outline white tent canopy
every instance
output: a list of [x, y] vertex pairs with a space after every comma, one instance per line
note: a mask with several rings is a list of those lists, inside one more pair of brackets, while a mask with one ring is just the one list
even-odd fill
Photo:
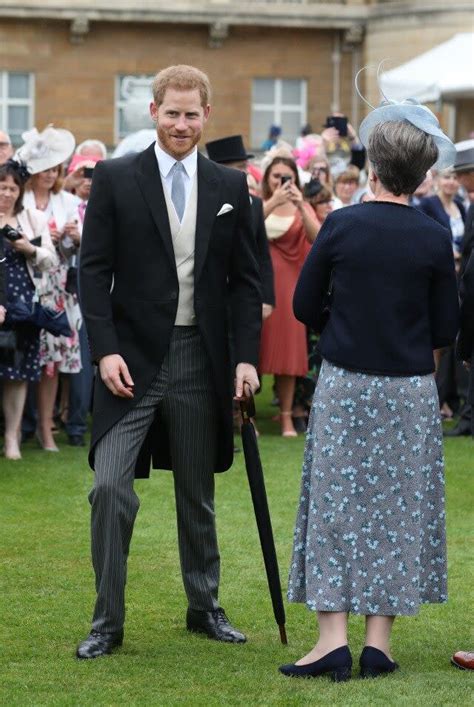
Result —
[[409, 98], [415, 98], [421, 102], [434, 102], [441, 99], [448, 100], [460, 97], [474, 97], [474, 32], [457, 34], [447, 41], [439, 45], [408, 62], [390, 71], [384, 72], [380, 77], [380, 86], [387, 98], [399, 101]]

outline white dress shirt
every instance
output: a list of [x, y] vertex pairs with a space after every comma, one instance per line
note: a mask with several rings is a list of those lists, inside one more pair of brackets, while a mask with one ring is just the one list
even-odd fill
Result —
[[[162, 149], [156, 140], [155, 145], [155, 152], [162, 182], [163, 186], [171, 198], [172, 182], [173, 175], [171, 171], [177, 160]], [[190, 154], [181, 161], [184, 168], [183, 178], [185, 190], [185, 209], [187, 206], [193, 185], [194, 177], [197, 170], [197, 148]]]

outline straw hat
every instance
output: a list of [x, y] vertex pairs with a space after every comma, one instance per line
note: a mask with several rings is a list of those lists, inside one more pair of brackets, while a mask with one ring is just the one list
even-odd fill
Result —
[[15, 155], [15, 159], [25, 162], [29, 172], [33, 175], [55, 167], [61, 164], [69, 158], [73, 152], [75, 147], [75, 139], [72, 133], [68, 130], [55, 128], [49, 124], [41, 133], [35, 128], [22, 134], [24, 143], [17, 151]]

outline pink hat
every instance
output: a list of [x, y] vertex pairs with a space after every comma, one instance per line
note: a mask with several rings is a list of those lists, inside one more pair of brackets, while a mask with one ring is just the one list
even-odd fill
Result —
[[74, 154], [68, 167], [67, 172], [69, 175], [73, 172], [81, 165], [86, 164], [91, 162], [95, 164], [102, 159], [101, 157], [94, 155], [89, 156], [77, 154]]

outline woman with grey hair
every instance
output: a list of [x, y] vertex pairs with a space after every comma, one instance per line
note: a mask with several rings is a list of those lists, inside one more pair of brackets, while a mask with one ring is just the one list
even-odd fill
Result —
[[286, 676], [315, 677], [328, 672], [336, 682], [351, 677], [352, 658], [347, 643], [347, 613], [362, 615], [366, 618], [365, 644], [359, 660], [362, 677], [376, 677], [397, 669], [390, 651], [390, 635], [395, 615], [415, 615], [422, 603], [439, 603], [447, 601], [444, 498], [444, 469], [441, 428], [435, 383], [433, 351], [451, 344], [457, 334], [459, 311], [451, 238], [446, 229], [408, 204], [409, 195], [415, 191], [430, 167], [442, 168], [454, 162], [455, 148], [441, 130], [435, 116], [421, 105], [407, 102], [375, 109], [361, 124], [360, 135], [370, 160], [369, 183], [376, 200], [335, 211], [327, 217], [302, 270], [294, 298], [294, 313], [301, 322], [321, 333], [319, 347], [323, 362], [313, 401], [304, 456], [302, 483], [288, 590], [289, 601], [304, 603], [317, 614], [320, 635], [314, 648], [296, 663], [279, 668]]

